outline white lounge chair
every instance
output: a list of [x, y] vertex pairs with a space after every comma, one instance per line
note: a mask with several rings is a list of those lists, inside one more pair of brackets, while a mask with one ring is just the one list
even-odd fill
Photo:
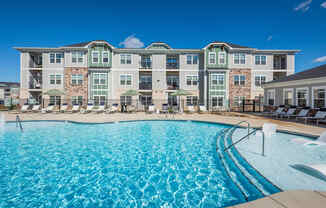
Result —
[[49, 113], [53, 112], [55, 106], [54, 105], [51, 105], [47, 106], [48, 107], [42, 109], [42, 113]]
[[127, 107], [127, 112], [129, 113], [136, 112], [136, 107], [134, 105], [130, 105], [128, 106]]
[[93, 109], [93, 112], [100, 113], [105, 111], [105, 105], [99, 105], [97, 109]]
[[297, 143], [303, 144], [308, 146], [319, 145], [326, 145], [326, 131], [324, 132], [315, 140], [310, 140], [302, 138], [296, 138], [291, 141], [293, 141]]
[[111, 113], [118, 112], [118, 104], [112, 104], [112, 105], [108, 110], [107, 108], [106, 113]]
[[195, 112], [194, 106], [190, 105], [191, 106], [187, 106], [187, 108], [188, 112], [193, 113]]
[[290, 108], [290, 110], [289, 108], [287, 112], [282, 111], [280, 114], [277, 115], [281, 118], [287, 117], [293, 115], [294, 115], [295, 111], [296, 113], [296, 108]]
[[268, 116], [273, 116], [271, 117], [275, 116], [278, 116], [282, 111], [283, 113], [284, 107], [278, 107], [276, 111], [272, 112], [263, 113], [263, 115]]
[[92, 111], [94, 107], [94, 105], [92, 104], [88, 104], [86, 110], [83, 112], [86, 113], [92, 112]]
[[148, 111], [146, 112], [151, 113], [155, 113], [155, 105], [149, 105], [148, 107]]
[[21, 110], [20, 108], [21, 113], [25, 113], [31, 111], [29, 109], [29, 105], [28, 104], [24, 104], [21, 108]]
[[317, 111], [317, 113], [312, 117], [299, 117], [299, 119], [303, 119], [305, 120], [305, 124], [307, 124], [308, 120], [319, 121], [317, 120], [322, 120], [326, 118], [326, 111]]
[[207, 112], [206, 106], [202, 105], [199, 106], [199, 111], [202, 112]]
[[68, 107], [68, 105], [67, 104], [63, 104], [60, 109], [60, 112], [65, 113], [67, 111]]
[[80, 106], [78, 105], [73, 105], [72, 110], [71, 108], [71, 113], [75, 113], [80, 111]]
[[296, 118], [297, 121], [297, 118], [304, 117], [306, 117], [308, 115], [309, 111], [309, 109], [303, 109], [297, 114], [287, 115], [283, 116], [286, 117], [290, 119], [291, 118]]
[[34, 105], [32, 109], [32, 112], [39, 112], [41, 110], [41, 106], [39, 105]]

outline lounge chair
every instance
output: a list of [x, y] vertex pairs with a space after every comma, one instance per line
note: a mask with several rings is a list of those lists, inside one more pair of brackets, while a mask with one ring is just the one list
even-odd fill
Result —
[[85, 113], [89, 113], [93, 111], [94, 105], [91, 103], [90, 102], [87, 106], [87, 107], [84, 112]]
[[189, 113], [194, 113], [195, 111], [194, 106], [193, 105], [189, 105], [188, 107], [187, 105], [187, 109]]
[[30, 111], [29, 108], [29, 104], [25, 103], [21, 108], [21, 110], [20, 108], [21, 113], [25, 113]]
[[199, 111], [202, 112], [200, 113], [207, 112], [206, 106], [204, 105], [200, 105], [199, 107]]
[[64, 103], [66, 104], [62, 104], [61, 108], [60, 106], [60, 111], [61, 113], [65, 113], [67, 111], [68, 105], [69, 104]]
[[133, 105], [129, 105], [131, 106], [127, 106], [127, 112], [129, 113], [136, 112], [136, 107]]
[[155, 113], [155, 105], [150, 105], [149, 104], [147, 113]]
[[108, 113], [113, 113], [118, 111], [118, 104], [112, 104], [112, 106], [104, 112]]
[[33, 110], [31, 111], [36, 113], [40, 111], [41, 110], [41, 106], [39, 105], [34, 105], [32, 109]]
[[71, 113], [75, 113], [80, 111], [80, 105], [73, 105], [72, 110], [71, 108]]
[[168, 104], [162, 104], [162, 110], [159, 112], [166, 114], [164, 113], [169, 113], [169, 108]]
[[105, 106], [106, 105], [103, 104], [99, 105], [97, 109], [93, 109], [92, 111], [98, 113], [103, 113], [105, 110]]
[[276, 116], [277, 116], [282, 112], [284, 111], [284, 107], [278, 107], [277, 110], [276, 110], [272, 112], [267, 112], [263, 113], [263, 115], [268, 116], [273, 116], [271, 117]]
[[310, 110], [308, 109], [302, 109], [298, 114], [286, 115], [282, 116], [288, 118], [288, 119], [292, 118], [296, 118], [297, 121], [297, 118], [304, 117], [306, 117], [308, 114]]
[[305, 124], [307, 124], [308, 121], [311, 120], [318, 122], [320, 121], [318, 120], [324, 120], [326, 117], [326, 111], [317, 111], [317, 113], [312, 117], [307, 116], [309, 117], [299, 117], [299, 119], [301, 119], [305, 120]]
[[55, 106], [53, 105], [48, 105], [47, 107], [42, 109], [42, 113], [49, 113], [53, 112]]
[[282, 118], [290, 116], [295, 114], [296, 110], [296, 108], [289, 108], [287, 112], [283, 111], [277, 115], [278, 117]]

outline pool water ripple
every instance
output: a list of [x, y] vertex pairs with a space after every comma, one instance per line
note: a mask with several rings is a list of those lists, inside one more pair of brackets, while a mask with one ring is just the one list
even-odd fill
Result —
[[5, 131], [0, 139], [0, 199], [0, 207], [224, 207], [239, 203], [244, 201], [243, 197], [221, 167], [221, 163], [216, 156], [215, 147], [216, 132], [228, 126], [206, 123], [167, 121], [143, 121], [112, 124], [101, 124], [93, 125], [53, 122], [39, 122], [23, 123], [25, 132], [21, 133], [15, 129], [14, 124], [6, 124]]

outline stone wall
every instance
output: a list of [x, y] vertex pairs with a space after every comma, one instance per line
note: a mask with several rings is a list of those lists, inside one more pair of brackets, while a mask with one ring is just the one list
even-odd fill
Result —
[[[235, 96], [245, 96], [246, 99], [250, 99], [251, 97], [251, 81], [252, 83], [251, 76], [251, 69], [230, 69], [229, 76], [229, 97], [231, 109], [233, 107], [234, 99]], [[234, 85], [234, 75], [245, 75], [245, 85]]]
[[[68, 103], [70, 106], [71, 102], [71, 96], [83, 96], [83, 105], [85, 105], [87, 104], [88, 92], [88, 68], [86, 67], [68, 67], [70, 68], [65, 68], [64, 73], [64, 80], [65, 94], [65, 98], [64, 102]], [[72, 85], [71, 80], [71, 75], [73, 74], [82, 74], [83, 76], [83, 81], [82, 85]]]

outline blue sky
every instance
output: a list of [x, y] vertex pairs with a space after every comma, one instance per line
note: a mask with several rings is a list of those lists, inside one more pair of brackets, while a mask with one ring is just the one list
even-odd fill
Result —
[[2, 1], [0, 9], [0, 54], [1, 58], [0, 71], [0, 81], [19, 81], [19, 53], [11, 47], [18, 46], [25, 46], [54, 47], [84, 41], [99, 39], [107, 40], [116, 47], [124, 47], [124, 44], [140, 47], [144, 44], [145, 46], [154, 41], [164, 41], [174, 48], [201, 48], [211, 41], [219, 40], [262, 49], [299, 49], [303, 51], [296, 58], [296, 72], [326, 63], [326, 0], [271, 0], [267, 1], [255, 0], [248, 1], [238, 0], [220, 1], [216, 0], [210, 1], [179, 1], [175, 0], [155, 1], [101, 1], [97, 0], [87, 1], [80, 0], [76, 1], [62, 0], [52, 1], [18, 1]]

